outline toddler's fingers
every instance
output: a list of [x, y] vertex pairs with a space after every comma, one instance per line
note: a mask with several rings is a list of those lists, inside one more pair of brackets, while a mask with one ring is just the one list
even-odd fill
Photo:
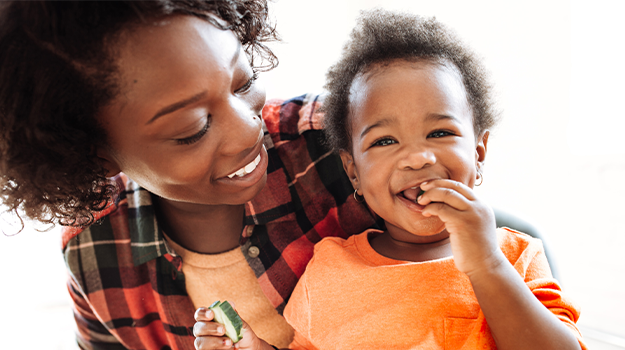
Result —
[[461, 194], [456, 191], [452, 188], [442, 187], [434, 187], [425, 191], [417, 200], [418, 204], [422, 205], [426, 207], [434, 203], [441, 203], [451, 207], [458, 210], [464, 211], [470, 209], [471, 204], [470, 200]]
[[233, 349], [233, 345], [232, 340], [227, 337], [197, 337], [194, 342], [194, 345], [197, 350], [220, 349]]
[[213, 311], [205, 307], [200, 307], [195, 311], [194, 318], [196, 321], [200, 321], [205, 322], [212, 321], [214, 317]]
[[214, 322], [195, 322], [193, 329], [193, 333], [195, 337], [210, 336], [222, 336], [225, 334], [225, 330], [224, 326], [218, 323]]
[[425, 207], [422, 212], [422, 215], [426, 217], [435, 216], [439, 217], [443, 222], [447, 223], [450, 219], [457, 218], [459, 214], [458, 210], [444, 203], [436, 202], [432, 202]]
[[421, 184], [420, 188], [424, 191], [430, 190], [434, 188], [447, 188], [456, 192], [463, 196], [469, 200], [475, 200], [476, 198], [472, 189], [463, 183], [454, 180], [444, 179], [435, 179], [437, 180], [432, 180], [425, 183]]

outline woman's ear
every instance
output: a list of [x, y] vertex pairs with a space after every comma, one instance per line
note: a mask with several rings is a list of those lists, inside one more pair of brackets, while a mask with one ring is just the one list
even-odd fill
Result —
[[111, 153], [111, 150], [105, 147], [98, 147], [96, 151], [96, 161], [100, 163], [100, 164], [107, 172], [106, 176], [111, 177], [115, 176], [121, 172], [121, 170], [117, 162]]
[[489, 135], [489, 130], [485, 130], [478, 138], [476, 145], [476, 165], [478, 170], [481, 170], [484, 165], [485, 160], [487, 152], [487, 146]]
[[348, 176], [349, 179], [354, 189], [359, 189], [360, 186], [359, 183], [357, 171], [352, 155], [348, 152], [343, 150], [338, 151], [343, 164], [343, 167]]

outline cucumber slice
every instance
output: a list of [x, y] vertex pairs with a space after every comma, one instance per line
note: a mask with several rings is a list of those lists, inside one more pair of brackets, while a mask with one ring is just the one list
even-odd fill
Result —
[[213, 311], [214, 315], [214, 320], [220, 324], [224, 325], [226, 335], [235, 343], [242, 339], [243, 335], [242, 321], [240, 317], [228, 301], [216, 301], [208, 308]]
[[425, 191], [424, 191], [421, 189], [420, 189], [418, 194], [417, 195], [416, 200], [415, 198], [415, 203], [419, 203], [418, 202], [419, 197], [425, 193]]

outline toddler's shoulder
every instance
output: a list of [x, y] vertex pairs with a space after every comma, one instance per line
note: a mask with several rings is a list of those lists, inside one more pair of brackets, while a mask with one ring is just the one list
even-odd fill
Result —
[[314, 250], [314, 254], [319, 254], [328, 252], [331, 253], [333, 252], [347, 249], [351, 247], [355, 244], [355, 239], [356, 235], [352, 235], [346, 239], [339, 237], [327, 237], [323, 238], [320, 242], [315, 245]]
[[513, 264], [524, 257], [531, 258], [538, 254], [544, 254], [544, 248], [541, 240], [519, 231], [506, 227], [497, 229], [498, 240], [501, 249], [506, 256]]

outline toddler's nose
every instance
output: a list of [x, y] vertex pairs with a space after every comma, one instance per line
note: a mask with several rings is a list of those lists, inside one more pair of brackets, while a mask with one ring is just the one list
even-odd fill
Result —
[[398, 166], [400, 169], [404, 169], [411, 170], [409, 169], [417, 170], [425, 167], [430, 166], [436, 163], [436, 157], [433, 151], [427, 148], [407, 147], [401, 151]]

